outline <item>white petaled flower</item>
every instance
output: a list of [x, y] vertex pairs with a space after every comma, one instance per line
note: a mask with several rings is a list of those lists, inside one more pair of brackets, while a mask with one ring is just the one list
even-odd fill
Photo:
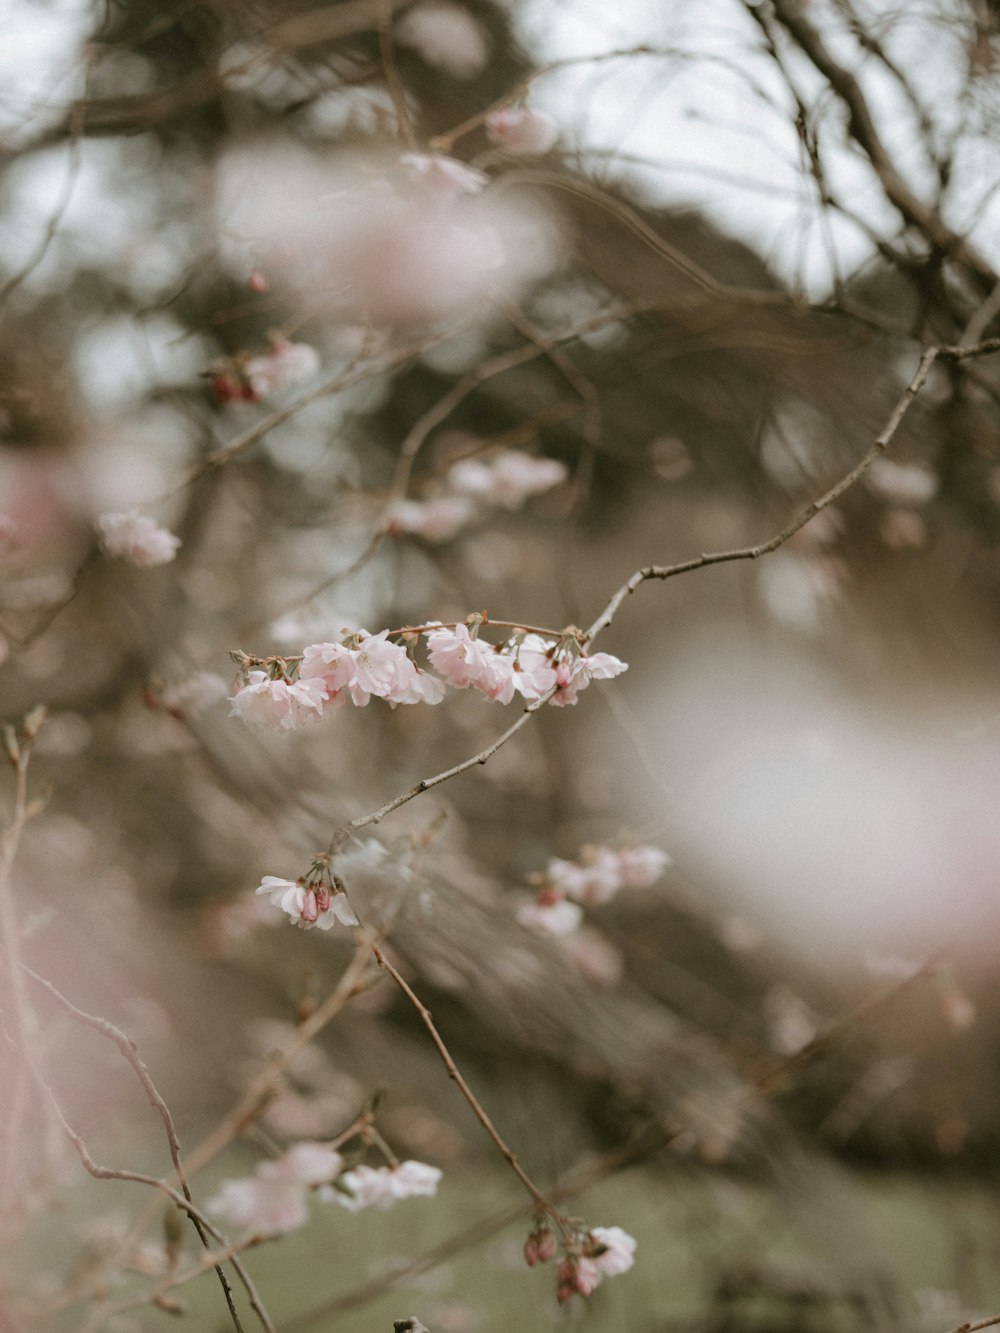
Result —
[[386, 518], [386, 529], [392, 533], [407, 533], [419, 536], [434, 544], [450, 540], [469, 523], [475, 512], [474, 504], [466, 496], [444, 495], [425, 501], [404, 499], [396, 501], [390, 508]]
[[299, 673], [299, 680], [314, 680], [321, 683], [329, 700], [338, 700], [342, 691], [352, 684], [356, 675], [356, 656], [354, 651], [339, 643], [318, 643], [307, 646], [303, 652]]
[[557, 142], [559, 130], [555, 120], [546, 113], [524, 105], [516, 106], [512, 105], [500, 109], [490, 114], [485, 121], [486, 132], [491, 141], [509, 152], [528, 155], [548, 152]]
[[662, 850], [651, 846], [639, 846], [621, 850], [618, 854], [618, 861], [622, 885], [632, 887], [648, 887], [658, 880], [666, 866], [670, 865], [672, 858]]
[[334, 1197], [341, 1206], [352, 1212], [371, 1207], [383, 1210], [392, 1207], [394, 1203], [409, 1197], [435, 1195], [442, 1174], [440, 1170], [426, 1164], [410, 1160], [394, 1168], [387, 1167], [373, 1168], [363, 1165], [343, 1174], [338, 1182], [351, 1193], [336, 1192]]
[[582, 903], [593, 906], [604, 904], [616, 896], [623, 885], [620, 856], [606, 847], [588, 847], [580, 871], [580, 876], [573, 891], [570, 895]]
[[303, 1141], [295, 1144], [278, 1162], [264, 1164], [259, 1171], [263, 1172], [265, 1167], [278, 1168], [284, 1177], [308, 1187], [316, 1186], [333, 1181], [341, 1172], [344, 1163], [340, 1153], [324, 1144], [312, 1141]]
[[282, 679], [273, 679], [264, 670], [251, 670], [247, 676], [247, 683], [231, 697], [231, 712], [249, 725], [282, 730], [292, 730], [320, 718], [328, 695], [321, 679], [311, 678], [292, 682]]
[[172, 562], [181, 543], [180, 539], [166, 529], [159, 527], [151, 517], [131, 513], [110, 513], [99, 516], [97, 524], [105, 551], [111, 556], [126, 560], [139, 567], [150, 567]]
[[486, 671], [486, 658], [492, 651], [492, 646], [472, 637], [466, 625], [460, 624], [453, 629], [447, 628], [434, 629], [427, 633], [428, 656], [431, 663], [450, 685], [461, 690], [477, 683]]
[[597, 653], [589, 656], [581, 654], [572, 660], [562, 659], [556, 667], [558, 690], [549, 702], [556, 706], [567, 706], [576, 704], [579, 692], [587, 687], [592, 680], [610, 679], [627, 670], [627, 665], [608, 653]]
[[308, 1218], [308, 1193], [311, 1188], [331, 1182], [339, 1175], [344, 1162], [338, 1152], [316, 1142], [302, 1142], [294, 1146], [282, 1158], [259, 1164], [253, 1178], [226, 1181], [206, 1205], [208, 1210], [225, 1218], [232, 1226], [256, 1235], [279, 1235], [304, 1225]]
[[320, 358], [315, 349], [307, 344], [298, 344], [283, 340], [275, 341], [271, 353], [252, 358], [246, 363], [245, 370], [246, 377], [256, 398], [263, 398], [312, 377], [320, 367]]
[[420, 1196], [430, 1197], [435, 1195], [442, 1176], [441, 1170], [430, 1165], [413, 1160], [408, 1160], [390, 1171], [394, 1193], [397, 1199]]
[[565, 899], [554, 902], [544, 902], [536, 901], [523, 904], [517, 911], [516, 916], [519, 923], [535, 931], [560, 937], [573, 933], [579, 926], [583, 917], [582, 907]]
[[396, 25], [395, 36], [400, 44], [413, 50], [429, 65], [459, 79], [471, 78], [486, 66], [489, 53], [487, 39], [481, 26], [465, 8], [448, 0], [428, 0], [411, 8]]
[[515, 450], [506, 450], [495, 455], [487, 462], [476, 459], [460, 460], [449, 469], [448, 480], [453, 489], [474, 496], [487, 503], [512, 510], [520, 508], [527, 498], [551, 489], [565, 480], [568, 474], [566, 466], [555, 459], [540, 458]]
[[355, 665], [355, 676], [349, 687], [351, 697], [356, 706], [366, 706], [372, 694], [393, 703], [438, 702], [435, 689], [419, 679], [421, 675], [403, 647], [388, 640], [388, 630], [372, 636], [360, 630], [358, 646], [354, 651]]
[[627, 1271], [634, 1265], [634, 1256], [637, 1245], [637, 1240], [618, 1226], [608, 1228], [598, 1227], [590, 1229], [590, 1236], [602, 1249], [601, 1253], [589, 1257], [603, 1276], [615, 1276]]
[[260, 885], [255, 891], [256, 895], [266, 896], [271, 905], [286, 913], [292, 923], [303, 928], [317, 927], [322, 930], [330, 930], [337, 921], [347, 926], [357, 926], [359, 922], [345, 895], [341, 893], [332, 893], [327, 889], [307, 886], [302, 882], [294, 882], [271, 876], [264, 876]]

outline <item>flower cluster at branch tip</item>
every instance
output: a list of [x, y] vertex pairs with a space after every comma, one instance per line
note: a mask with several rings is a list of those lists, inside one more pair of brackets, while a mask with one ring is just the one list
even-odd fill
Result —
[[[483, 616], [472, 616], [469, 624], [437, 625], [372, 635], [362, 628], [344, 641], [308, 645], [299, 659], [275, 658], [251, 667], [258, 660], [236, 655], [243, 666], [242, 683], [231, 698], [232, 712], [250, 725], [289, 731], [318, 720], [326, 706], [350, 699], [355, 706], [365, 707], [374, 695], [392, 704], [441, 703], [448, 685], [459, 690], [472, 687], [489, 698], [507, 704], [517, 694], [530, 703], [551, 694], [550, 702], [557, 706], [573, 705], [592, 680], [610, 679], [627, 670], [627, 665], [608, 653], [584, 653], [578, 631], [570, 630], [549, 639], [536, 632], [518, 632], [503, 643], [493, 644], [477, 637]], [[411, 655], [418, 637], [426, 636], [429, 662], [439, 675], [420, 668]], [[401, 637], [407, 646], [392, 640]]]
[[280, 1159], [259, 1164], [253, 1177], [225, 1181], [219, 1190], [206, 1204], [207, 1209], [241, 1231], [262, 1236], [280, 1235], [304, 1225], [309, 1218], [308, 1195], [313, 1188], [329, 1184], [339, 1176], [343, 1167], [343, 1159], [339, 1153], [319, 1143], [299, 1142]]
[[107, 513], [99, 517], [96, 525], [101, 537], [103, 546], [108, 555], [125, 560], [139, 567], [151, 567], [172, 562], [182, 541], [168, 530], [160, 527], [150, 517], [133, 513]]
[[322, 860], [317, 860], [313, 865], [308, 875], [294, 882], [270, 875], [264, 876], [255, 894], [266, 897], [271, 905], [285, 912], [292, 924], [305, 928], [317, 927], [322, 930], [329, 930], [337, 922], [347, 926], [357, 926], [359, 922], [340, 883], [331, 876], [328, 865]]
[[547, 153], [558, 140], [558, 126], [550, 115], [526, 105], [511, 105], [499, 109], [488, 116], [485, 123], [487, 135], [493, 143], [511, 153], [530, 155]]
[[556, 459], [534, 457], [519, 450], [501, 450], [487, 459], [473, 458], [459, 460], [449, 468], [440, 493], [425, 500], [403, 499], [394, 502], [387, 515], [386, 526], [390, 534], [403, 532], [419, 536], [432, 544], [449, 540], [476, 517], [480, 506], [491, 506], [513, 511], [521, 508], [529, 497], [548, 491], [564, 482], [568, 474], [567, 467]]
[[[633, 1266], [637, 1240], [619, 1226], [606, 1228], [598, 1227], [579, 1232], [569, 1241], [564, 1243], [564, 1256], [556, 1266], [557, 1299], [562, 1305], [575, 1294], [588, 1297], [604, 1278], [622, 1274]], [[558, 1245], [545, 1217], [537, 1219], [524, 1247], [524, 1258], [529, 1267], [552, 1260], [558, 1251]]]
[[219, 362], [209, 371], [211, 391], [217, 402], [224, 404], [237, 401], [258, 402], [283, 390], [311, 378], [320, 368], [320, 358], [315, 349], [308, 344], [291, 342], [275, 335], [271, 341], [271, 348], [268, 353], [250, 357], [243, 354]]
[[536, 899], [517, 908], [517, 918], [524, 926], [561, 938], [575, 931], [583, 919], [582, 907], [606, 904], [624, 887], [649, 887], [658, 880], [671, 859], [663, 850], [648, 845], [632, 846], [617, 850], [604, 846], [586, 845], [575, 862], [551, 857], [545, 873], [529, 877], [539, 887]]

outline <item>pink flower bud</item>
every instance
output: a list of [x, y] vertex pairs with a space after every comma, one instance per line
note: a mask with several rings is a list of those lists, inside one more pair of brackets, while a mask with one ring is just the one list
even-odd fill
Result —
[[546, 1263], [553, 1259], [557, 1250], [557, 1245], [554, 1235], [546, 1229], [538, 1234], [537, 1241], [537, 1252], [539, 1262]]
[[248, 275], [247, 283], [247, 287], [252, 291], [256, 293], [263, 293], [268, 291], [269, 287], [269, 282], [265, 274], [259, 270], [255, 270]]
[[304, 895], [300, 913], [302, 921], [308, 924], [313, 924], [318, 920], [319, 910], [316, 893], [312, 889], [308, 889]]
[[523, 1252], [526, 1264], [530, 1267], [534, 1267], [539, 1261], [540, 1256], [538, 1240], [536, 1235], [532, 1232], [524, 1243]]
[[318, 911], [321, 913], [329, 910], [331, 905], [331, 894], [329, 889], [325, 886], [320, 886], [315, 889], [315, 894]]

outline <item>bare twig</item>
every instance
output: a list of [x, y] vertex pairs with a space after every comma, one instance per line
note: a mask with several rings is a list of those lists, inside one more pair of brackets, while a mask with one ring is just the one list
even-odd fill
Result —
[[432, 1015], [410, 986], [377, 945], [372, 945], [372, 956], [389, 975], [416, 1010], [443, 1062], [450, 1078], [455, 1084], [492, 1141], [529, 1194], [536, 1211], [551, 1216], [566, 1237], [572, 1236], [572, 1230], [560, 1211], [536, 1185], [520, 1164], [516, 1155], [500, 1134], [485, 1109], [476, 1097], [455, 1062], [434, 1023]]
[[[584, 642], [589, 642], [610, 624], [624, 600], [646, 581], [667, 579], [712, 565], [742, 560], [754, 560], [779, 548], [819, 513], [837, 500], [858, 481], [876, 459], [885, 451], [926, 380], [935, 361], [942, 356], [942, 348], [932, 347], [924, 351], [916, 371], [891, 413], [887, 423], [860, 461], [830, 489], [804, 509], [788, 526], [769, 540], [752, 546], [714, 553], [707, 553], [670, 566], [649, 566], [636, 572], [617, 590], [601, 613], [586, 632]], [[954, 348], [947, 351], [956, 359], [963, 349]]]
[[[157, 1088], [134, 1042], [123, 1032], [108, 1020], [85, 1012], [77, 1007], [50, 982], [25, 964], [21, 964], [27, 974], [65, 1009], [77, 1021], [91, 1028], [114, 1043], [137, 1076], [149, 1101], [162, 1120], [168, 1143], [171, 1159], [184, 1197], [189, 1205], [193, 1205], [193, 1199], [181, 1158], [180, 1145], [172, 1115]], [[189, 1208], [189, 1216], [205, 1249], [210, 1249], [208, 1235], [198, 1213]], [[239, 1319], [233, 1307], [230, 1287], [221, 1266], [214, 1265], [235, 1322]]]

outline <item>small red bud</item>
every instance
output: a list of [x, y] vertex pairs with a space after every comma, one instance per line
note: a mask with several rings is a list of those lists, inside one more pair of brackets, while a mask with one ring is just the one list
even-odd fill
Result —
[[530, 1267], [534, 1267], [539, 1262], [540, 1256], [538, 1240], [533, 1232], [524, 1243], [523, 1252], [526, 1264]]
[[252, 291], [256, 293], [263, 293], [269, 290], [269, 283], [265, 274], [259, 270], [253, 270], [247, 278], [247, 287]]
[[318, 906], [316, 893], [311, 889], [306, 892], [300, 912], [300, 916], [303, 922], [310, 924], [315, 923], [318, 918]]
[[551, 1232], [546, 1229], [538, 1234], [537, 1245], [538, 1260], [543, 1263], [548, 1262], [554, 1258], [557, 1250], [557, 1244], [555, 1238]]

